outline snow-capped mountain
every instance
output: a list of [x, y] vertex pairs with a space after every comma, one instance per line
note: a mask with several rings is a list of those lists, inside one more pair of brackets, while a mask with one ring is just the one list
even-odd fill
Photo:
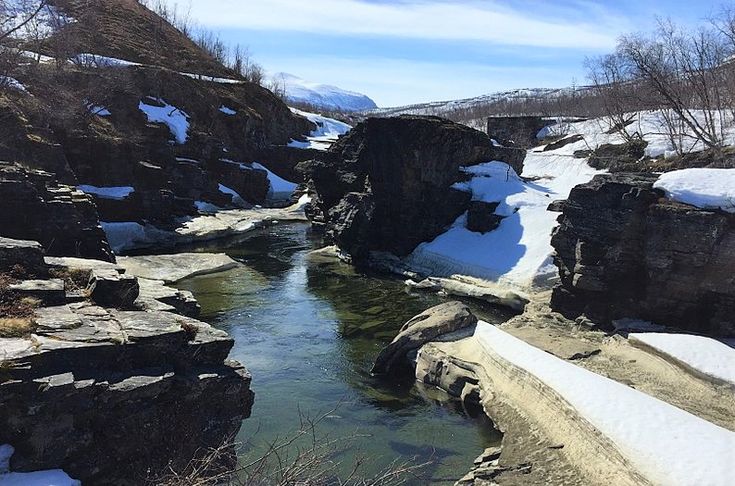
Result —
[[333, 109], [345, 111], [363, 111], [377, 108], [376, 103], [366, 95], [341, 89], [335, 86], [313, 83], [288, 73], [278, 73], [273, 76], [274, 82], [284, 88], [288, 102], [303, 103], [326, 109]]

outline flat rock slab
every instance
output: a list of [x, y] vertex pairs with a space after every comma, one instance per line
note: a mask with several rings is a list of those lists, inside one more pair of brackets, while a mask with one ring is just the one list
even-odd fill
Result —
[[172, 283], [195, 276], [222, 272], [241, 265], [226, 254], [192, 253], [181, 253], [179, 254], [124, 257], [118, 257], [118, 264], [124, 268], [129, 275], [147, 279], [161, 281], [167, 284]]
[[46, 305], [59, 305], [64, 303], [66, 298], [65, 285], [64, 281], [60, 279], [52, 279], [48, 280], [27, 280], [14, 284], [10, 285], [9, 289], [25, 297], [34, 298]]

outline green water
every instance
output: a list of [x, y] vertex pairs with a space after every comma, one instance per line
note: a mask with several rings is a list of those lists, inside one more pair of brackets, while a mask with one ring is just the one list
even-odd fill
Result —
[[[319, 434], [340, 441], [337, 474], [345, 474], [358, 457], [365, 459], [361, 474], [368, 477], [379, 473], [397, 460], [431, 461], [414, 484], [453, 482], [467, 472], [481, 449], [499, 443], [500, 436], [483, 414], [468, 415], [461, 406], [440, 391], [417, 384], [410, 378], [388, 382], [371, 377], [368, 371], [381, 346], [393, 338], [404, 321], [443, 300], [435, 294], [408, 292], [400, 280], [358, 273], [343, 263], [308, 257], [310, 251], [320, 246], [320, 241], [310, 234], [307, 224], [274, 226], [244, 241], [229, 246], [199, 247], [201, 251], [224, 251], [246, 266], [219, 275], [199, 277], [182, 282], [180, 286], [193, 292], [203, 308], [202, 319], [230, 333], [236, 341], [231, 357], [244, 363], [253, 375], [252, 387], [256, 396], [251, 418], [245, 421], [238, 440], [244, 444], [241, 452], [244, 462], [265, 450], [269, 444], [290, 436], [299, 426], [301, 416], [326, 416], [317, 429]], [[478, 310], [484, 318], [498, 323], [509, 316], [490, 308]]]

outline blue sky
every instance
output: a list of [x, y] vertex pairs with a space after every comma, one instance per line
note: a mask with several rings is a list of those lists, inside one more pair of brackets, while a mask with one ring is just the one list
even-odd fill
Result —
[[537, 0], [508, 1], [500, 0], [166, 0], [192, 12], [192, 16], [207, 27], [219, 32], [226, 41], [248, 46], [256, 60], [270, 72], [288, 72], [313, 82], [331, 84], [370, 95], [380, 106], [394, 106], [418, 102], [463, 98], [512, 88], [569, 86], [574, 80], [580, 85], [586, 82], [583, 62], [585, 58], [610, 51], [621, 34], [654, 28], [656, 16], [669, 17], [682, 24], [694, 26], [716, 12], [723, 0], [557, 0], [553, 2]]

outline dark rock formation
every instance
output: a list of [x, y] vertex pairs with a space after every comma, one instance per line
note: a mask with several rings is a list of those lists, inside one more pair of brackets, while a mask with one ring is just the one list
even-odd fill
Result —
[[644, 158], [646, 149], [648, 142], [641, 140], [635, 140], [621, 144], [604, 144], [592, 151], [589, 159], [588, 164], [594, 168], [599, 169], [608, 169], [612, 172], [633, 171], [640, 171], [640, 161]]
[[529, 148], [538, 145], [537, 135], [542, 129], [552, 124], [554, 122], [537, 116], [496, 116], [487, 118], [487, 133], [493, 139], [504, 145], [522, 148]]
[[560, 225], [551, 240], [556, 252], [555, 261], [560, 270], [561, 284], [553, 290], [552, 307], [572, 319], [584, 314], [589, 318], [607, 325], [614, 319], [631, 317], [692, 331], [718, 335], [734, 335], [735, 322], [732, 318], [735, 306], [735, 217], [729, 213], [703, 210], [662, 199], [663, 193], [652, 188], [656, 175], [620, 173], [596, 176], [590, 183], [573, 188], [568, 201], [561, 205]]
[[492, 231], [499, 226], [503, 218], [495, 213], [499, 203], [495, 202], [491, 203], [480, 201], [472, 201], [469, 206], [467, 217], [467, 229], [474, 232], [485, 233]]
[[473, 326], [477, 323], [478, 319], [466, 305], [460, 302], [450, 302], [433, 307], [414, 317], [403, 326], [394, 340], [379, 353], [371, 372], [375, 374], [386, 374], [401, 360], [405, 358], [408, 353], [417, 349], [440, 336]]
[[583, 140], [584, 138], [581, 134], [576, 134], [561, 139], [557, 141], [547, 144], [544, 148], [544, 152], [549, 151], [557, 150], [567, 145]]
[[[149, 312], [112, 310], [85, 300], [36, 309], [32, 336], [0, 338], [0, 443], [12, 444], [16, 451], [11, 460], [11, 469], [18, 472], [61, 468], [85, 484], [139, 485], [150, 482], [172, 470], [183, 471], [193, 459], [200, 459], [212, 448], [219, 448], [237, 433], [243, 419], [249, 416], [254, 396], [249, 389], [251, 378], [244, 366], [227, 358], [234, 341], [226, 334], [200, 321], [165, 311]], [[77, 269], [115, 272], [116, 266], [105, 262], [68, 259], [52, 259], [56, 272], [64, 264], [75, 264]], [[233, 466], [234, 448], [225, 448], [215, 467]]]
[[139, 295], [140, 291], [139, 283], [135, 277], [119, 273], [117, 270], [110, 268], [92, 269], [88, 288], [91, 299], [96, 303], [103, 306], [121, 309], [130, 309], [134, 308], [134, 304]]
[[372, 118], [360, 124], [334, 144], [330, 150], [313, 160], [300, 164], [299, 169], [305, 172], [317, 196], [309, 216], [315, 224], [325, 226], [327, 236], [357, 261], [364, 260], [371, 251], [384, 251], [399, 255], [407, 255], [421, 242], [433, 239], [467, 209], [470, 202], [470, 194], [451, 188], [453, 184], [466, 178], [459, 168], [493, 160], [505, 160], [520, 174], [525, 151], [493, 146], [485, 134], [462, 125], [434, 117], [403, 116], [395, 118]]
[[47, 254], [55, 256], [79, 256], [114, 262], [114, 258], [107, 242], [106, 237], [99, 223], [96, 208], [89, 197], [72, 187], [57, 183], [53, 174], [36, 170], [25, 170], [16, 164], [0, 163], [0, 235], [13, 239], [34, 240], [41, 243]]
[[18, 264], [22, 265], [25, 273], [31, 276], [45, 275], [47, 271], [46, 265], [44, 259], [43, 247], [37, 241], [18, 240], [0, 237], [0, 273], [8, 273]]

